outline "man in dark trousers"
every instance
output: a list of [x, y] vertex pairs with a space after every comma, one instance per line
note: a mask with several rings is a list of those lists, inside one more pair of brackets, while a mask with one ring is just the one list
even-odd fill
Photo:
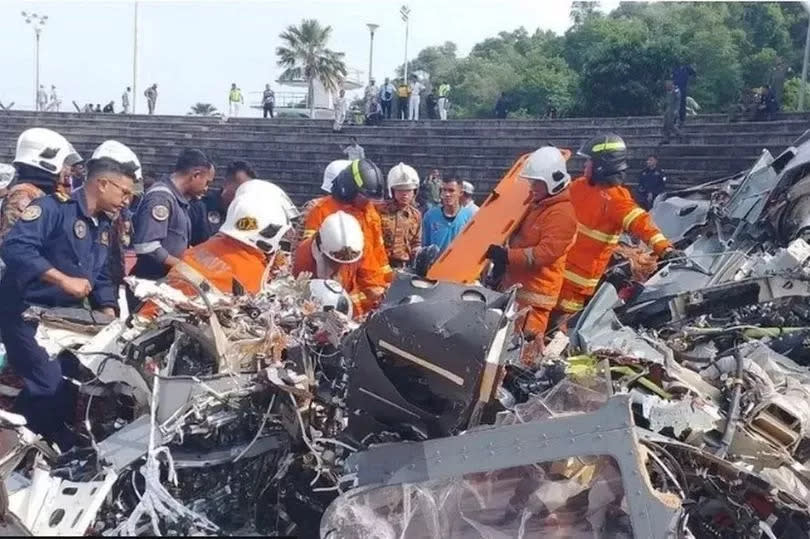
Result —
[[654, 155], [650, 155], [647, 159], [646, 166], [639, 176], [635, 192], [635, 198], [638, 203], [643, 209], [648, 210], [652, 208], [655, 198], [665, 190], [667, 178], [658, 165], [658, 158]]
[[501, 119], [506, 119], [508, 112], [508, 104], [506, 96], [504, 92], [502, 92], [499, 97], [496, 103], [495, 108], [495, 114], [496, 118]]
[[678, 117], [681, 128], [684, 124], [686, 113], [686, 107], [687, 87], [690, 76], [695, 77], [696, 73], [692, 66], [687, 64], [684, 64], [673, 69], [672, 76], [675, 86], [680, 90], [680, 100]]

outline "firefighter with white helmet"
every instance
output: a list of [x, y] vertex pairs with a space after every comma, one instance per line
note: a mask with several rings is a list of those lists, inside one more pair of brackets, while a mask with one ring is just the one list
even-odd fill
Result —
[[204, 242], [185, 251], [178, 264], [171, 269], [167, 276], [168, 283], [188, 294], [194, 294], [193, 287], [188, 287], [187, 280], [198, 286], [204, 284], [226, 294], [255, 294], [261, 291], [280, 251], [282, 238], [291, 228], [289, 197], [277, 186], [263, 180], [252, 179], [239, 186], [229, 207], [224, 222], [216, 234]]
[[382, 204], [378, 208], [382, 223], [383, 240], [390, 264], [394, 268], [402, 268], [408, 265], [415, 256], [421, 246], [422, 230], [422, 222], [421, 213], [415, 205], [416, 195], [420, 185], [420, 179], [415, 169], [401, 162], [389, 170], [387, 178], [389, 194], [392, 198]]
[[75, 151], [66, 138], [53, 130], [41, 128], [32, 128], [23, 132], [18, 139], [13, 164], [16, 170], [16, 179], [11, 183], [0, 212], [0, 242], [7, 235], [31, 201], [48, 194], [53, 194], [58, 189], [63, 170], [81, 161], [81, 157]]
[[[536, 343], [528, 348], [534, 352], [542, 350], [543, 338], [551, 311], [555, 307], [562, 284], [567, 254], [576, 237], [577, 223], [569, 192], [570, 176], [567, 171], [565, 159], [559, 149], [550, 146], [538, 149], [528, 158], [520, 174], [521, 178], [531, 183], [532, 200], [528, 211], [506, 246], [490, 245], [486, 255], [494, 264], [494, 273], [501, 273], [500, 289], [504, 289], [520, 283], [517, 299], [521, 306], [529, 308], [528, 314], [516, 326], [526, 339]], [[524, 360], [532, 359], [530, 355], [525, 355]]]
[[296, 249], [293, 265], [293, 274], [297, 276], [305, 271], [320, 279], [330, 279], [338, 282], [349, 295], [354, 316], [359, 316], [369, 311], [373, 306], [373, 298], [366, 293], [358, 279], [358, 273], [364, 253], [364, 234], [359, 222], [351, 215], [341, 210], [326, 217], [315, 235], [301, 242]]
[[[98, 147], [87, 164], [87, 182], [69, 196], [59, 192], [33, 200], [25, 209], [5, 239], [0, 253], [7, 266], [0, 284], [0, 333], [7, 351], [7, 357], [16, 374], [23, 378], [24, 386], [14, 406], [26, 418], [30, 428], [66, 450], [76, 441], [66, 425], [72, 405], [70, 387], [63, 382], [60, 361], [50, 361], [49, 355], [36, 341], [37, 322], [24, 319], [22, 313], [32, 305], [81, 308], [85, 304], [110, 316], [115, 314], [117, 295], [109, 274], [108, 257], [111, 239], [111, 215], [121, 211], [131, 201], [140, 167], [137, 156], [126, 146], [108, 141]], [[64, 139], [50, 132], [36, 144], [24, 144], [16, 162], [25, 166], [24, 171], [37, 169], [47, 173], [52, 180], [60, 170], [69, 146]]]

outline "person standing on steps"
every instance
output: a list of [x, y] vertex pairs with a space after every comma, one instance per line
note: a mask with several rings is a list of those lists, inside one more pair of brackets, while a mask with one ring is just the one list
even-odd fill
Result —
[[122, 93], [121, 100], [123, 110], [122, 113], [125, 114], [129, 114], [130, 96], [131, 88], [127, 87], [125, 91]]
[[677, 119], [681, 128], [683, 127], [686, 115], [686, 98], [688, 94], [687, 90], [688, 86], [689, 78], [696, 76], [696, 72], [691, 65], [683, 64], [673, 69], [672, 77], [674, 84], [678, 89], [680, 93], [680, 99]]
[[683, 135], [677, 123], [678, 115], [678, 109], [681, 99], [681, 94], [679, 88], [675, 86], [671, 80], [665, 83], [666, 92], [665, 101], [665, 108], [663, 116], [663, 140], [660, 144], [669, 144], [672, 132], [677, 136], [680, 142]]
[[237, 87], [236, 83], [233, 83], [229, 92], [229, 113], [231, 117], [238, 117], [241, 107], [244, 103], [244, 99], [240, 88]]
[[48, 97], [44, 85], [40, 85], [37, 94], [37, 111], [45, 111], [47, 107], [48, 101]]
[[394, 96], [396, 92], [396, 89], [387, 76], [383, 85], [380, 90], [380, 99], [384, 117], [387, 119], [391, 119], [391, 112]]
[[158, 96], [157, 85], [156, 83], [150, 87], [145, 90], [144, 95], [147, 98], [148, 112], [149, 115], [153, 115], [155, 110], [156, 102]]
[[421, 98], [421, 94], [425, 87], [418, 79], [414, 74], [408, 88], [410, 97], [409, 98], [408, 106], [409, 112], [409, 119], [412, 121], [419, 121], [419, 117]]
[[405, 80], [400, 80], [397, 88], [398, 110], [398, 116], [400, 120], [404, 120], [408, 119], [409, 113], [408, 109], [409, 95], [409, 86]]
[[347, 101], [345, 95], [345, 89], [340, 89], [339, 96], [335, 99], [334, 106], [334, 115], [333, 132], [341, 132], [346, 117], [347, 109]]
[[262, 103], [263, 107], [263, 118], [268, 118], [268, 114], [271, 119], [274, 118], [274, 114], [275, 96], [274, 91], [270, 88], [270, 84], [266, 84], [265, 89], [263, 93]]
[[450, 91], [450, 85], [445, 81], [440, 84], [438, 88], [438, 108], [440, 120], [445, 121], [447, 120], [447, 102]]

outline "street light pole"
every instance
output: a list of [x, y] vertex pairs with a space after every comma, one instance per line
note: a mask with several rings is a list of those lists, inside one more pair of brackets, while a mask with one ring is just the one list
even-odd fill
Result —
[[405, 84], [407, 84], [408, 78], [408, 52], [407, 54], [408, 46], [409, 22], [410, 9], [407, 5], [403, 5], [400, 10], [401, 17], [405, 25], [405, 38], [404, 65], [404, 72], [403, 80]]
[[35, 73], [34, 96], [34, 111], [39, 110], [38, 94], [40, 83], [40, 64], [39, 60], [40, 54], [40, 36], [43, 28], [48, 18], [48, 15], [41, 15], [34, 13], [29, 13], [23, 10], [21, 14], [27, 24], [31, 24], [35, 34]]
[[138, 2], [136, 1], [134, 5], [134, 16], [133, 41], [134, 39], [133, 48], [133, 69], [132, 92], [132, 114], [136, 114], [136, 102], [138, 93], [137, 86], [137, 74], [138, 40]]
[[373, 78], [373, 48], [374, 34], [379, 25], [371, 23], [367, 23], [367, 26], [370, 32], [370, 41], [369, 64], [369, 83]]

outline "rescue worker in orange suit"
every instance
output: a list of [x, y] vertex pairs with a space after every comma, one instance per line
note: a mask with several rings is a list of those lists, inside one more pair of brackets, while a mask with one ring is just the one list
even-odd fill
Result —
[[[263, 180], [250, 180], [239, 186], [227, 211], [225, 221], [216, 234], [204, 242], [185, 251], [180, 260], [169, 272], [165, 279], [168, 284], [192, 297], [197, 293], [195, 287], [236, 295], [259, 293], [266, 282], [279, 252], [282, 238], [292, 226], [286, 206], [290, 201], [278, 187]], [[138, 313], [150, 319], [157, 313], [157, 306], [148, 301]]]
[[320, 199], [306, 215], [302, 240], [314, 236], [327, 217], [338, 211], [342, 211], [356, 218], [362, 228], [364, 239], [364, 251], [357, 270], [358, 286], [370, 304], [376, 305], [381, 299], [388, 285], [394, 277], [383, 242], [381, 218], [371, 200], [379, 200], [383, 198], [385, 180], [378, 167], [369, 159], [354, 160], [335, 177], [331, 189], [331, 195]]
[[543, 341], [550, 315], [556, 304], [562, 286], [567, 254], [574, 243], [577, 229], [577, 222], [569, 191], [570, 177], [567, 172], [565, 158], [557, 148], [549, 146], [536, 150], [524, 164], [520, 177], [531, 182], [532, 200], [528, 211], [507, 246], [491, 245], [486, 256], [494, 263], [493, 273], [504, 273], [499, 288], [503, 290], [517, 284], [522, 285], [516, 294], [519, 307], [528, 307], [529, 311], [523, 320], [517, 322], [516, 327], [521, 330], [525, 339], [536, 343], [534, 350], [542, 350]]
[[364, 258], [364, 233], [357, 219], [343, 211], [338, 211], [326, 217], [315, 235], [303, 240], [298, 246], [295, 253], [292, 272], [296, 277], [303, 272], [311, 273], [315, 279], [325, 279], [337, 281], [349, 296], [352, 306], [353, 317], [358, 317], [366, 313], [376, 305], [375, 301], [367, 296], [359, 280], [359, 273]]
[[387, 178], [387, 183], [392, 199], [378, 206], [378, 211], [381, 216], [383, 240], [390, 264], [394, 268], [405, 268], [416, 255], [421, 246], [422, 226], [421, 214], [414, 204], [420, 181], [416, 170], [402, 162], [390, 169]]
[[582, 310], [586, 302], [593, 295], [623, 232], [643, 240], [661, 260], [682, 257], [683, 253], [675, 249], [654, 223], [649, 214], [637, 205], [629, 191], [623, 185], [627, 163], [627, 151], [625, 142], [615, 134], [599, 135], [588, 141], [578, 153], [588, 158], [582, 177], [576, 179], [570, 187], [571, 197], [579, 224], [576, 242], [568, 254], [563, 285], [558, 302], [557, 309], [562, 321]]

